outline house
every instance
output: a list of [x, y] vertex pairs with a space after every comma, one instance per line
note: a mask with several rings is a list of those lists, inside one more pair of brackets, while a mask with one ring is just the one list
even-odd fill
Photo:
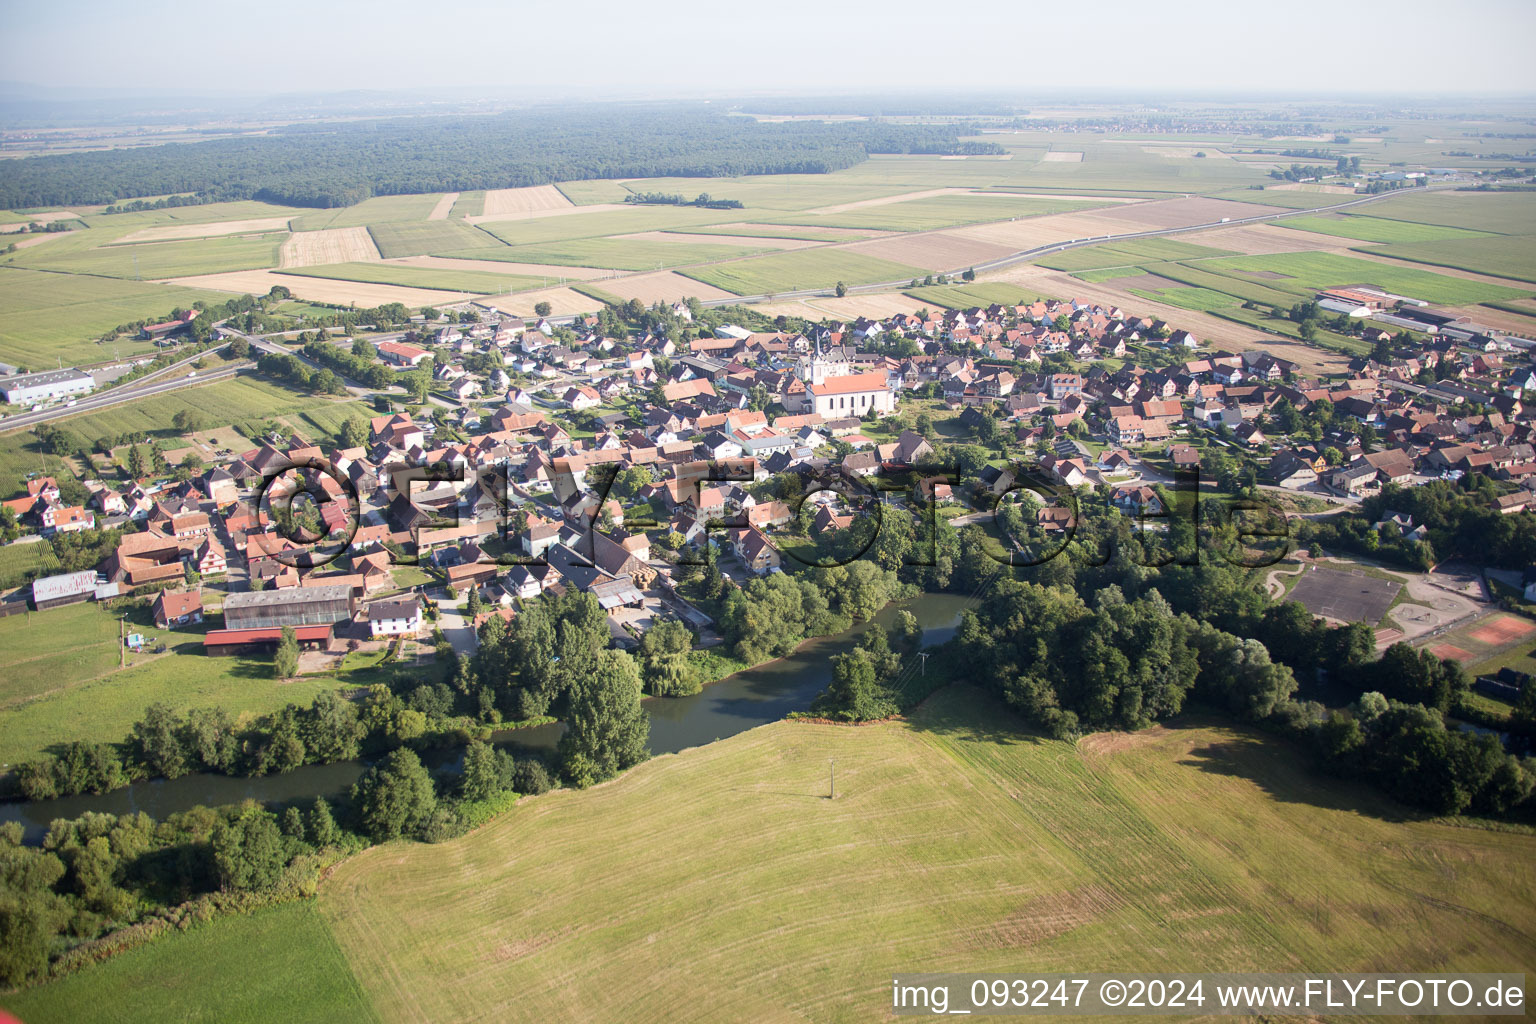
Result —
[[781, 565], [782, 558], [767, 537], [753, 526], [739, 531], [734, 544], [735, 552], [742, 562], [754, 573], [762, 574]]
[[200, 624], [203, 620], [202, 594], [200, 589], [195, 588], [188, 591], [175, 592], [167, 590], [159, 592], [152, 606], [153, 618], [157, 628], [166, 629], [182, 626]]
[[76, 506], [58, 506], [46, 503], [41, 515], [43, 534], [47, 536], [57, 534], [79, 532], [95, 528], [95, 512]]
[[1291, 451], [1282, 451], [1273, 457], [1266, 468], [1265, 475], [1267, 482], [1283, 487], [1295, 489], [1304, 487], [1315, 482], [1318, 478], [1317, 472], [1310, 461]]
[[420, 632], [422, 622], [421, 603], [419, 597], [414, 596], [377, 601], [368, 606], [367, 613], [370, 635], [374, 637], [389, 636], [415, 636]]
[[1148, 485], [1116, 487], [1111, 494], [1111, 501], [1123, 511], [1130, 513], [1141, 513], [1147, 515], [1160, 515], [1163, 511], [1163, 506], [1155, 490]]
[[431, 354], [428, 351], [413, 345], [397, 342], [381, 342], [376, 346], [379, 356], [393, 365], [415, 367]]
[[593, 388], [585, 386], [569, 388], [562, 396], [562, 402], [573, 411], [583, 411], [601, 404], [601, 396]]

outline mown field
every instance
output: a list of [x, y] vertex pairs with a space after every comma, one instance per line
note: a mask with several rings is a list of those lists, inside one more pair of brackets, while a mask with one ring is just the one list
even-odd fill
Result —
[[[253, 915], [227, 917], [162, 942], [154, 943], [44, 987], [0, 997], [0, 1005], [30, 1024], [107, 1020], [231, 1024], [253, 1024], [280, 1021], [290, 1024], [334, 1024], [377, 1020], [313, 902], [277, 906]], [[215, 989], [208, 986], [213, 979], [223, 979]]]
[[154, 343], [124, 337], [108, 347], [97, 343], [102, 335], [122, 324], [168, 317], [174, 308], [191, 306], [195, 301], [223, 302], [228, 296], [201, 289], [99, 277], [76, 276], [0, 266], [0, 362], [39, 370], [56, 365], [60, 358], [66, 364], [94, 364], [154, 351]]
[[506, 258], [529, 263], [639, 271], [731, 259], [771, 250], [766, 247], [758, 249], [731, 245], [620, 238], [590, 238], [512, 247], [505, 251]]
[[283, 270], [279, 273], [301, 276], [469, 292], [477, 294], [495, 294], [541, 287], [546, 283], [545, 279], [513, 274], [499, 274], [481, 271], [444, 269], [373, 262], [336, 264]]
[[839, 281], [852, 285], [902, 279], [922, 278], [926, 271], [844, 249], [815, 248], [783, 252], [707, 267], [692, 268], [681, 272], [692, 278], [741, 295], [773, 293], [811, 288], [829, 287]]
[[118, 616], [91, 602], [0, 619], [0, 649], [9, 664], [22, 667], [0, 682], [0, 765], [17, 763], [40, 755], [54, 745], [78, 739], [100, 742], [119, 742], [149, 704], [163, 701], [181, 709], [219, 706], [237, 717], [271, 712], [290, 702], [307, 705], [316, 693], [348, 684], [335, 677], [303, 677], [286, 683], [271, 679], [271, 657], [206, 657], [202, 652], [202, 630], [154, 630], [145, 609], [129, 610], [129, 631], [146, 632], [172, 648], [166, 655], [130, 655], [128, 667], [118, 668]]
[[[1374, 793], [1311, 773], [1304, 753], [1256, 733], [1200, 722], [1066, 743], [1034, 736], [989, 698], [954, 687], [936, 694], [906, 721], [856, 729], [782, 722], [641, 766], [606, 786], [531, 799], [468, 837], [433, 846], [399, 844], [373, 849], [342, 864], [322, 886], [317, 906], [345, 965], [328, 955], [314, 924], [275, 910], [179, 935], [21, 998], [29, 1022], [164, 1019], [195, 991], [210, 1013], [240, 1021], [247, 979], [288, 945], [324, 958], [325, 974], [301, 964], [286, 979], [293, 993], [332, 991], [349, 969], [380, 1021], [676, 1021], [683, 1006], [698, 1020], [866, 1021], [887, 1015], [891, 975], [906, 971], [1397, 970], [1523, 970], [1536, 953], [1527, 925], [1536, 911], [1536, 837], [1421, 821]], [[826, 800], [828, 759], [836, 759], [837, 800]], [[145, 1000], [112, 999], [139, 983]], [[176, 989], [158, 983], [168, 964]]]
[[294, 230], [316, 230], [325, 228], [354, 227], [401, 221], [425, 221], [441, 198], [441, 193], [383, 196], [371, 198], [353, 206], [327, 210], [310, 210], [294, 225]]
[[[287, 236], [286, 231], [255, 234], [129, 244], [107, 244], [65, 252], [49, 243], [32, 250], [24, 250], [19, 263], [34, 269], [76, 274], [144, 280], [154, 280], [201, 274], [276, 267], [278, 263], [278, 252]], [[82, 239], [90, 237], [90, 232], [81, 232]]]
[[494, 240], [461, 220], [417, 221], [370, 224], [368, 230], [384, 259], [437, 254], [450, 251], [494, 244]]

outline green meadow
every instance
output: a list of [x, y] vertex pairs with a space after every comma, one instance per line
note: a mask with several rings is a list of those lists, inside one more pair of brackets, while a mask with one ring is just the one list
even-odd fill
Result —
[[690, 277], [741, 295], [766, 294], [803, 289], [829, 287], [840, 281], [852, 285], [923, 277], [927, 272], [897, 263], [844, 249], [814, 248], [783, 252], [683, 271]]

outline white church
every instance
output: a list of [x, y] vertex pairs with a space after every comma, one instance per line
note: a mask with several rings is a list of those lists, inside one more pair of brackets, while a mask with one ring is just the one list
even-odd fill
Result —
[[828, 419], [862, 416], [871, 411], [884, 415], [895, 411], [895, 400], [885, 371], [851, 373], [847, 358], [824, 356], [819, 339], [811, 351], [800, 356], [796, 365], [796, 374], [806, 387], [799, 412], [819, 414]]

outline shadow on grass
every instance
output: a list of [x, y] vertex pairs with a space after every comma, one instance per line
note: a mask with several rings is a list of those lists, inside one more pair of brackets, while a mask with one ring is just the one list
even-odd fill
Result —
[[[1245, 780], [1252, 783], [1273, 799], [1282, 802], [1349, 812], [1393, 823], [1428, 820], [1434, 816], [1413, 811], [1397, 803], [1363, 783], [1327, 774], [1316, 766], [1309, 751], [1285, 739], [1252, 733], [1194, 748], [1178, 763], [1210, 774]], [[1214, 727], [1232, 728], [1229, 723], [1212, 720], [1199, 724]]]
[[992, 743], [1004, 746], [1019, 744], [1039, 745], [1047, 742], [1047, 738], [1035, 730], [1001, 699], [977, 687], [962, 683], [952, 683], [937, 690], [905, 715], [912, 729], [954, 740]]

